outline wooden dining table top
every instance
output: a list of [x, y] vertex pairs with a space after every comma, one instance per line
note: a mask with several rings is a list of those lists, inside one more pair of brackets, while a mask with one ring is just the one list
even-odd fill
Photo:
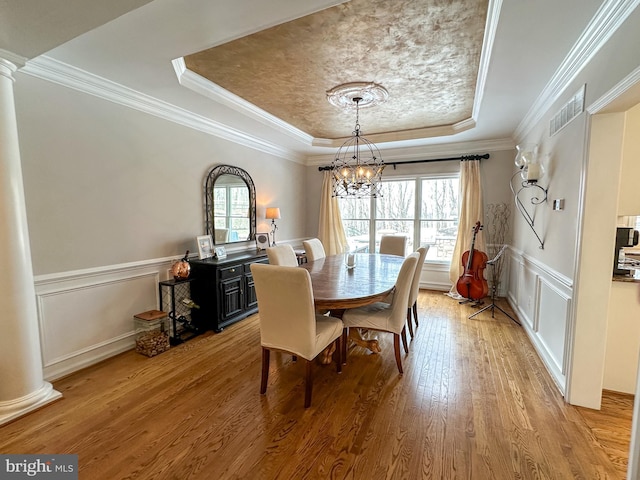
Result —
[[383, 299], [393, 290], [404, 259], [400, 256], [383, 254], [356, 253], [355, 258], [355, 267], [351, 269], [346, 268], [343, 254], [335, 255], [302, 264], [301, 267], [309, 271], [311, 278], [315, 304], [316, 308], [332, 310], [354, 308], [370, 304]]

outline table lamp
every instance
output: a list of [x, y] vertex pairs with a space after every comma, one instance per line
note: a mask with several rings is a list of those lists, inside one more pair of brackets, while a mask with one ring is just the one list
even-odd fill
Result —
[[280, 213], [280, 209], [276, 207], [268, 207], [266, 210], [266, 216], [265, 214], [266, 219], [271, 219], [272, 221], [271, 225], [272, 245], [276, 245], [275, 238], [275, 233], [277, 229], [277, 225], [275, 223], [275, 219], [280, 219], [281, 217]]

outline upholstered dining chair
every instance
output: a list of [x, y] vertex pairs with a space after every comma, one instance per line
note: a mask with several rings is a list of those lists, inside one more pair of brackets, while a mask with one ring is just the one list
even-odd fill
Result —
[[408, 353], [405, 328], [406, 311], [413, 277], [419, 257], [419, 253], [414, 252], [405, 259], [399, 272], [395, 286], [395, 291], [391, 303], [377, 302], [366, 306], [345, 310], [342, 319], [344, 325], [343, 334], [343, 360], [346, 360], [346, 347], [348, 328], [363, 328], [385, 332], [391, 332], [394, 336], [394, 345], [395, 357], [399, 373], [403, 374], [400, 349], [400, 336], [402, 340], [405, 352]]
[[269, 260], [269, 264], [273, 265], [277, 265], [294, 267], [298, 266], [297, 258], [294, 250], [292, 246], [287, 244], [275, 246], [266, 249], [267, 256]]
[[307, 409], [311, 403], [313, 375], [313, 360], [328, 346], [335, 341], [336, 347], [337, 372], [341, 372], [341, 335], [344, 327], [341, 319], [316, 314], [310, 274], [303, 268], [253, 263], [251, 267], [257, 297], [262, 351], [261, 395], [266, 393], [268, 379], [270, 356], [272, 350], [283, 351], [306, 359], [305, 396], [304, 405]]
[[305, 252], [308, 261], [312, 261], [323, 258], [327, 255], [326, 254], [323, 245], [318, 238], [313, 238], [308, 240], [303, 241], [303, 245]]
[[412, 310], [416, 328], [418, 327], [418, 323], [417, 300], [419, 292], [419, 286], [422, 269], [429, 247], [429, 246], [418, 248], [416, 251], [419, 255], [412, 281], [408, 302], [407, 317], [407, 325], [408, 325], [411, 338], [415, 337], [414, 336], [412, 321], [411, 316]]
[[404, 257], [406, 254], [407, 236], [403, 235], [382, 235], [380, 242], [379, 253], [383, 254], [387, 254], [398, 255]]

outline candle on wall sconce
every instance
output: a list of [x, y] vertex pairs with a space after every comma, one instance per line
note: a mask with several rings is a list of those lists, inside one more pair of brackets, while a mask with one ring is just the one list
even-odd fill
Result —
[[536, 163], [531, 163], [533, 164], [528, 165], [526, 175], [527, 176], [526, 180], [530, 182], [537, 182], [541, 176], [541, 167], [540, 165]]
[[535, 183], [543, 177], [545, 172], [543, 166], [538, 160], [538, 145], [530, 145], [524, 144], [516, 146], [517, 154], [515, 160], [515, 164], [520, 170], [521, 176], [524, 181], [531, 183]]

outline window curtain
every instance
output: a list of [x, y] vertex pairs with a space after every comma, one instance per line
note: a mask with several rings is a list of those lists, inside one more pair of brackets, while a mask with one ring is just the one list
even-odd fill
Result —
[[[473, 235], [473, 229], [478, 221], [483, 222], [483, 198], [481, 182], [480, 165], [480, 160], [461, 161], [460, 190], [459, 203], [460, 201], [459, 225], [456, 242], [453, 253], [449, 274], [452, 285], [449, 295], [455, 298], [464, 298], [456, 291], [456, 283], [464, 271], [461, 261], [463, 253], [470, 249]], [[481, 230], [476, 237], [475, 250], [480, 250], [486, 252], [484, 238]]]
[[333, 191], [331, 173], [330, 171], [324, 171], [319, 218], [318, 236], [324, 247], [326, 255], [333, 255], [342, 253], [346, 250], [347, 240], [342, 221], [337, 198], [332, 196]]

